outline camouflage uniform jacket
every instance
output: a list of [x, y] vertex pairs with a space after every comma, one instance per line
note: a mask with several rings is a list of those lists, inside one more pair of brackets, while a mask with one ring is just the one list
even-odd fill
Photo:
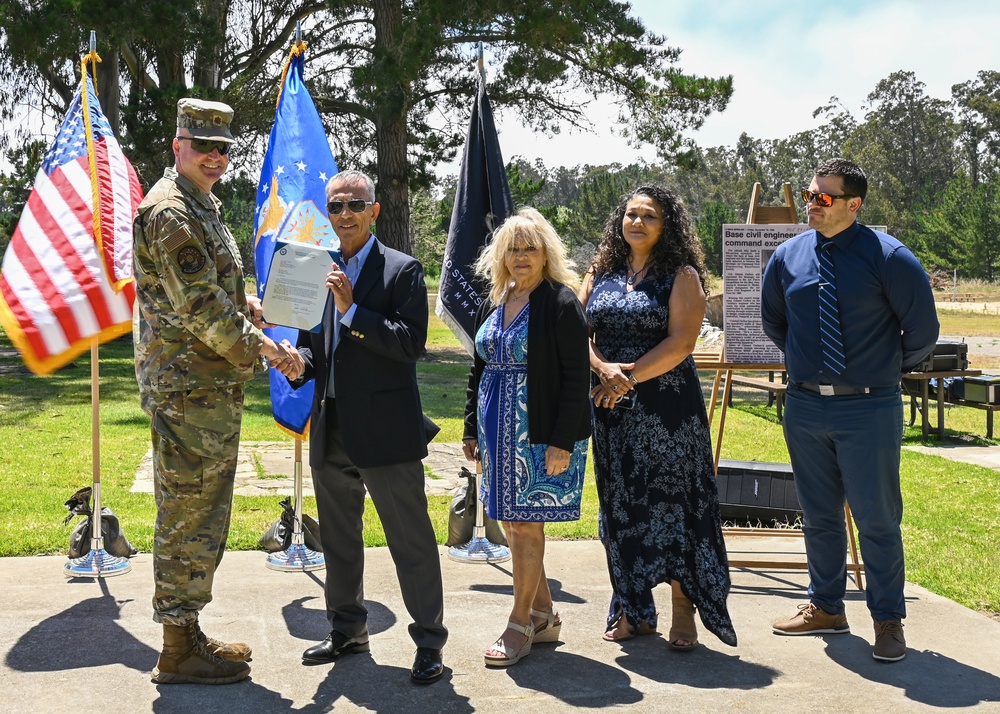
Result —
[[246, 300], [243, 269], [237, 244], [219, 216], [221, 202], [169, 167], [139, 205], [133, 228], [136, 289], [136, 311], [133, 328], [137, 379], [141, 393], [178, 391], [239, 384], [252, 378], [262, 348], [263, 334], [251, 324]]

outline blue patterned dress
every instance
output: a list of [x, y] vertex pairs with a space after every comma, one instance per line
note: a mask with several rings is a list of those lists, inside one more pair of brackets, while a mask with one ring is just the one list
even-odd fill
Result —
[[[713, 462], [710, 431], [699, 379], [691, 355], [669, 372], [637, 385], [636, 405], [632, 410], [595, 408], [593, 436], [595, 472], [600, 504], [599, 529], [605, 547], [614, 594], [608, 625], [610, 630], [623, 612], [634, 626], [645, 620], [655, 626], [656, 610], [651, 591], [655, 585], [676, 579], [697, 608], [704, 626], [727, 644], [736, 645], [736, 635], [726, 605], [730, 582]], [[649, 277], [627, 292], [625, 270], [596, 278], [585, 313], [599, 349], [608, 361], [631, 363], [650, 350], [668, 336], [668, 302], [675, 275]]]
[[502, 303], [483, 323], [476, 337], [476, 352], [487, 362], [480, 381], [478, 400], [478, 436], [484, 476], [480, 496], [489, 517], [502, 521], [570, 521], [579, 519], [587, 450], [587, 439], [576, 442], [567, 471], [556, 475], [547, 475], [545, 469], [546, 444], [530, 444], [528, 438], [527, 389], [527, 357], [528, 309], [524, 307], [504, 331], [504, 307]]

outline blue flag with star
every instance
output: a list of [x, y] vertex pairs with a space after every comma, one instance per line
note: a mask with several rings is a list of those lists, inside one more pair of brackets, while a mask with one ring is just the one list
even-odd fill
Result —
[[[276, 239], [287, 218], [298, 215], [303, 217], [294, 240], [339, 250], [339, 242], [331, 227], [327, 214], [325, 189], [327, 182], [339, 171], [326, 138], [326, 133], [311, 97], [303, 82], [304, 55], [294, 50], [287, 66], [259, 182], [255, 215], [255, 259], [258, 295], [263, 297]], [[283, 374], [272, 368], [269, 372], [273, 414], [278, 426], [295, 435], [306, 436], [314, 389], [313, 381], [293, 391]], [[265, 333], [276, 342], [286, 339], [295, 344], [298, 331], [285, 327], [265, 328]], [[287, 232], [280, 239], [289, 240]]]

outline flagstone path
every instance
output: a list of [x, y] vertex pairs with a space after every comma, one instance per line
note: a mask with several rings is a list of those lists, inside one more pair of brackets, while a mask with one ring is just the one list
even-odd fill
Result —
[[[241, 443], [237, 469], [235, 493], [239, 495], [294, 495], [294, 447], [291, 441], [277, 442], [252, 441]], [[451, 495], [455, 488], [464, 482], [460, 475], [462, 466], [468, 466], [459, 443], [433, 443], [429, 444], [429, 454], [423, 463], [429, 474], [425, 476], [425, 487], [427, 495]], [[137, 469], [131, 491], [139, 493], [153, 493], [151, 449], [144, 456]], [[304, 444], [302, 469], [303, 477], [303, 496], [314, 496], [311, 472], [308, 465], [308, 446]]]

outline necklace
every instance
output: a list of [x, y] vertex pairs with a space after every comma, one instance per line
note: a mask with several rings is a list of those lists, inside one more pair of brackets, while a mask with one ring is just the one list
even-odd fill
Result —
[[631, 264], [627, 264], [627, 284], [630, 286], [634, 286], [637, 281], [641, 279], [641, 276], [645, 273], [648, 268], [648, 264], [643, 266], [643, 268], [638, 271], [632, 270]]
[[507, 295], [511, 302], [518, 302], [530, 294], [534, 289], [538, 283], [524, 289], [520, 290], [520, 294], [516, 294], [514, 281], [511, 281], [508, 286]]

